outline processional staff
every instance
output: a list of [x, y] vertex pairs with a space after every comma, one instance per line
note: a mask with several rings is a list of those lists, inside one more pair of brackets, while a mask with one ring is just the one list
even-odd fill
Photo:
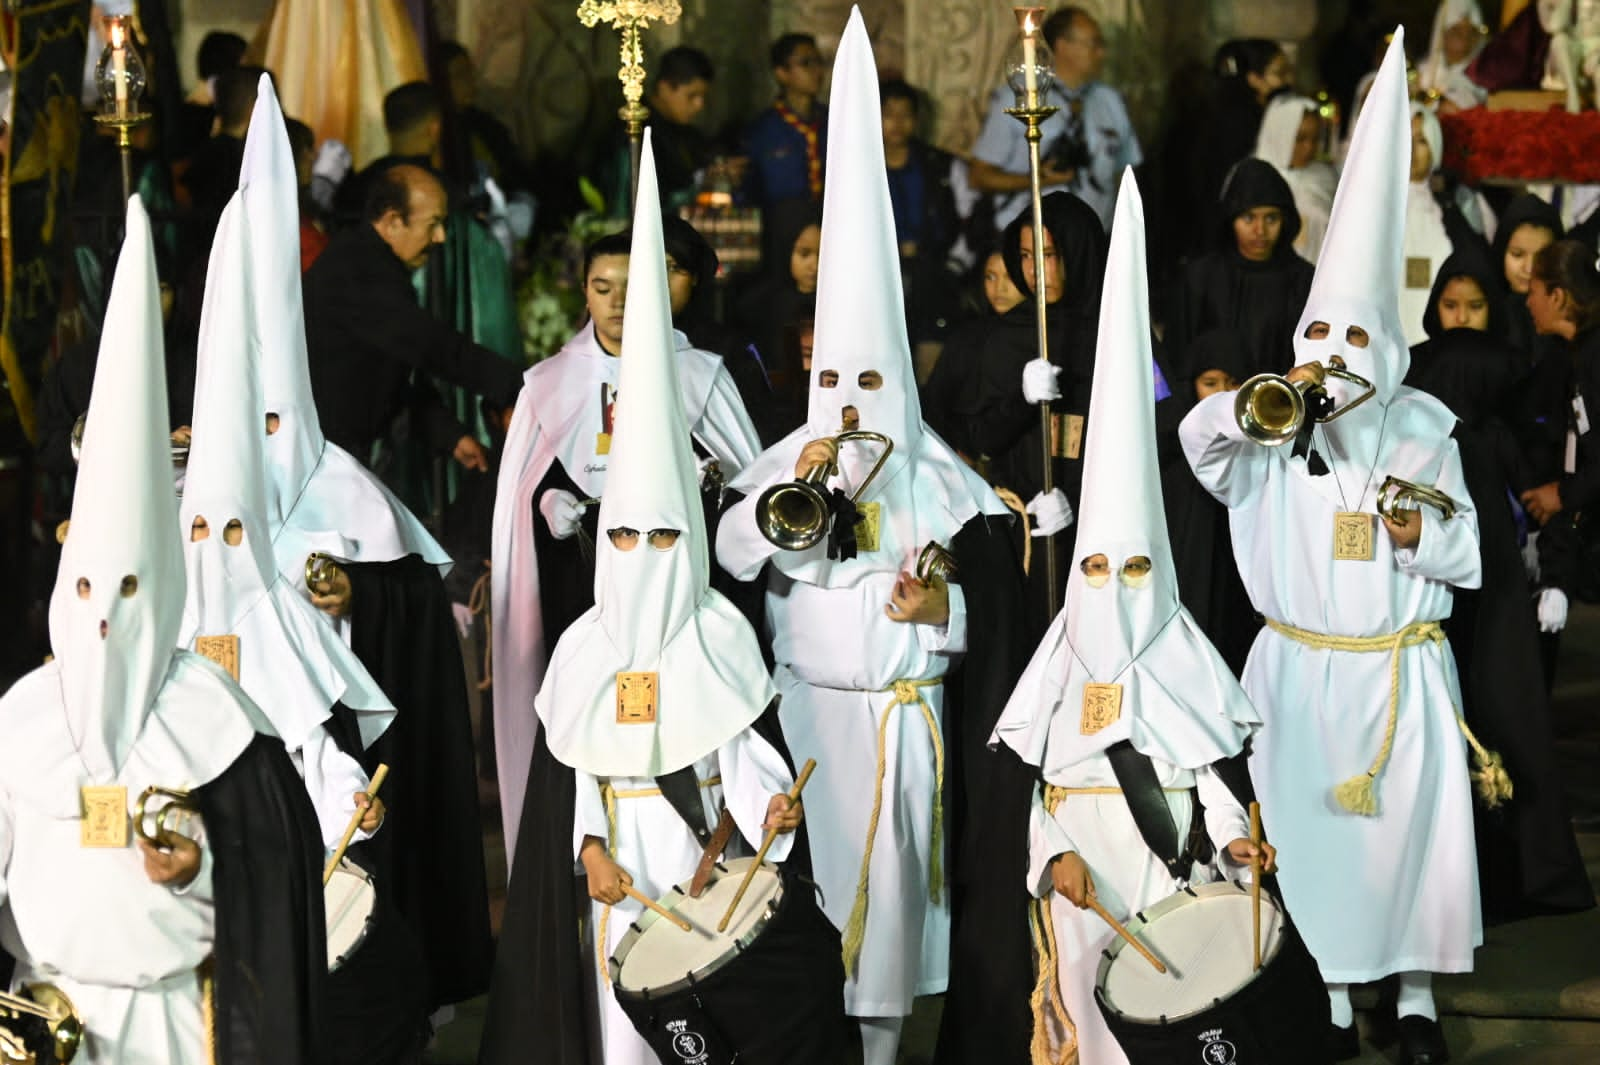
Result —
[[657, 19], [669, 25], [676, 22], [682, 11], [679, 0], [583, 0], [576, 13], [583, 26], [590, 28], [603, 21], [613, 26], [621, 35], [619, 80], [622, 84], [625, 102], [619, 113], [627, 129], [630, 147], [630, 207], [636, 198], [644, 128], [649, 112], [642, 102], [646, 74], [641, 31]]

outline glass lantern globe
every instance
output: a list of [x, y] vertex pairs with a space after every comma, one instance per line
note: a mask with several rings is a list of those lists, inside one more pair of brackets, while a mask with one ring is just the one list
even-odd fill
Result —
[[96, 65], [95, 74], [102, 114], [121, 117], [138, 113], [140, 99], [147, 86], [147, 75], [142, 59], [134, 46], [131, 19], [126, 16], [110, 16], [104, 20], [104, 33], [107, 43]]
[[[1011, 63], [1007, 66], [1007, 83], [1014, 95], [1016, 108], [1021, 109], [1028, 107], [1028, 75], [1029, 65], [1024, 61], [1022, 49], [1017, 47]], [[1038, 102], [1042, 106], [1053, 86], [1055, 76], [1053, 66], [1048, 62], [1035, 60], [1032, 67]], [[1042, 54], [1047, 54], [1041, 41], [1038, 51]]]

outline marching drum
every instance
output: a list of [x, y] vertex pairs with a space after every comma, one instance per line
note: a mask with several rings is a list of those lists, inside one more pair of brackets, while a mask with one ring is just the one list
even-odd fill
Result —
[[1104, 951], [1097, 973], [1096, 999], [1108, 1026], [1133, 1065], [1286, 1065], [1322, 1065], [1331, 1061], [1325, 1044], [1330, 1023], [1329, 1004], [1318, 968], [1283, 910], [1265, 892], [1261, 897], [1261, 969], [1255, 972], [1252, 955], [1252, 902], [1250, 889], [1228, 881], [1189, 887], [1138, 913], [1126, 926], [1169, 967], [1163, 975], [1119, 938]]
[[373, 923], [376, 901], [375, 887], [371, 875], [347, 858], [341, 860], [324, 888], [328, 966], [330, 971], [337, 970], [358, 951], [368, 936]]
[[767, 863], [760, 867], [724, 934], [714, 931], [755, 859], [746, 858], [720, 863], [699, 899], [688, 896], [688, 881], [673, 888], [659, 904], [694, 925], [690, 933], [646, 909], [622, 938], [610, 962], [611, 985], [620, 1006], [663, 1063], [674, 1065], [764, 1065], [786, 1063], [812, 1065], [845, 1060], [849, 1033], [842, 1003], [844, 978], [840, 935], [817, 905], [814, 886]]

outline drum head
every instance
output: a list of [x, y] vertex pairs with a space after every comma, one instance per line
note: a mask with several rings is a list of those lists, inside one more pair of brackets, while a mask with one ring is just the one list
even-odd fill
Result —
[[[1168, 1023], [1193, 1016], [1236, 994], [1254, 979], [1252, 917], [1252, 901], [1249, 889], [1228, 881], [1191, 887], [1148, 908], [1126, 925], [1169, 969], [1163, 975], [1118, 937], [1104, 952], [1098, 971], [1097, 986], [1104, 1007], [1132, 1020]], [[1263, 967], [1277, 954], [1285, 941], [1286, 923], [1275, 902], [1265, 892], [1261, 897], [1261, 935]]]
[[778, 869], [767, 863], [758, 869], [725, 932], [715, 931], [754, 859], [744, 858], [718, 864], [706, 889], [697, 900], [687, 895], [688, 881], [674, 888], [658, 903], [696, 926], [690, 933], [646, 909], [619, 943], [612, 962], [614, 984], [623, 991], [666, 993], [706, 977], [732, 959], [759, 935], [783, 895]]
[[357, 950], [366, 937], [375, 909], [375, 891], [370, 875], [347, 859], [336, 868], [332, 877], [324, 887], [327, 940], [327, 953], [330, 970], [336, 969]]

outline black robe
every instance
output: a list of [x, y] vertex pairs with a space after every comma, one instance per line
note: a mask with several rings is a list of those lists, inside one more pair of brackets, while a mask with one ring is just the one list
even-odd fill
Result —
[[370, 774], [380, 762], [389, 764], [392, 774], [382, 793], [389, 813], [384, 829], [365, 845], [376, 877], [421, 945], [425, 964], [428, 1009], [474, 997], [487, 988], [492, 951], [480, 810], [464, 668], [448, 602], [438, 570], [414, 554], [391, 562], [346, 564], [352, 588], [351, 643], [353, 651], [397, 706], [394, 723], [369, 749], [356, 755]]
[[[517, 1065], [536, 1060], [542, 1065], [589, 1065], [598, 1058], [599, 1045], [591, 1024], [595, 954], [585, 944], [582, 928], [588, 905], [586, 878], [577, 869], [572, 851], [576, 784], [574, 771], [557, 760], [548, 748], [546, 730], [538, 731], [518, 833], [518, 843], [478, 1057], [479, 1065]], [[806, 1033], [824, 1052], [803, 1060], [840, 1061], [848, 1033], [843, 1016], [843, 958], [838, 965], [839, 1031]], [[776, 697], [751, 727], [778, 750], [791, 769], [795, 768], [779, 727]], [[785, 868], [807, 878], [811, 867], [805, 825], [801, 826]], [[780, 1013], [783, 1003], [773, 1002], [772, 1009]], [[752, 1057], [749, 1065], [764, 1065]]]
[[1481, 743], [1502, 755], [1515, 789], [1513, 799], [1496, 811], [1475, 804], [1479, 876], [1485, 920], [1492, 924], [1535, 914], [1582, 910], [1594, 905], [1594, 896], [1577, 846], [1561, 789], [1547, 690], [1541, 668], [1540, 640], [1532, 593], [1527, 581], [1508, 492], [1518, 452], [1511, 433], [1498, 414], [1517, 371], [1515, 352], [1489, 334], [1460, 329], [1433, 332], [1429, 341], [1416, 347], [1406, 383], [1436, 396], [1462, 418], [1455, 432], [1467, 485], [1477, 511], [1483, 577], [1480, 589], [1454, 589], [1453, 611], [1444, 626], [1460, 672], [1464, 715]]
[[[980, 468], [995, 486], [1009, 488], [1026, 503], [1043, 488], [1043, 430], [1038, 406], [1027, 402], [1021, 389], [1024, 366], [1039, 356], [1035, 304], [1030, 296], [1000, 318], [985, 340], [972, 438], [981, 456]], [[1075, 415], [1084, 420], [1084, 439], [1093, 374], [1100, 295], [1106, 260], [1106, 237], [1097, 214], [1081, 200], [1065, 192], [1048, 195], [1044, 201], [1044, 225], [1051, 235], [1066, 279], [1061, 297], [1047, 307], [1049, 360], [1063, 370], [1057, 379], [1063, 398], [1050, 406], [1060, 425]], [[1028, 643], [1041, 636], [1049, 622], [1045, 539], [1036, 539], [1027, 582]], [[1032, 223], [1026, 212], [1007, 226], [1000, 245], [1008, 273], [1021, 293], [1031, 294], [1032, 260], [1021, 260], [1020, 233]], [[1064, 445], [1050, 462], [1054, 487], [1061, 489], [1075, 510], [1078, 506], [1083, 474], [1081, 439], [1077, 458], [1064, 458]], [[1064, 590], [1071, 529], [1052, 538], [1058, 562], [1058, 591]]]
[[193, 791], [203, 821], [212, 858], [216, 910], [214, 939], [216, 1044], [219, 1065], [278, 1065], [289, 1062], [332, 1062], [321, 1055], [323, 986], [326, 978], [326, 942], [321, 877], [322, 857], [321, 834], [308, 793], [279, 739], [258, 735], [226, 771]]
[[970, 618], [967, 652], [946, 686], [945, 733], [947, 759], [950, 882], [952, 918], [949, 979], [935, 1059], [941, 1065], [1027, 1065], [1031, 1025], [1027, 996], [1033, 980], [1032, 946], [1028, 928], [1026, 880], [1030, 807], [1038, 773], [1003, 745], [991, 751], [988, 740], [1031, 651], [1015, 530], [1001, 519], [979, 517], [969, 522], [952, 542]]

